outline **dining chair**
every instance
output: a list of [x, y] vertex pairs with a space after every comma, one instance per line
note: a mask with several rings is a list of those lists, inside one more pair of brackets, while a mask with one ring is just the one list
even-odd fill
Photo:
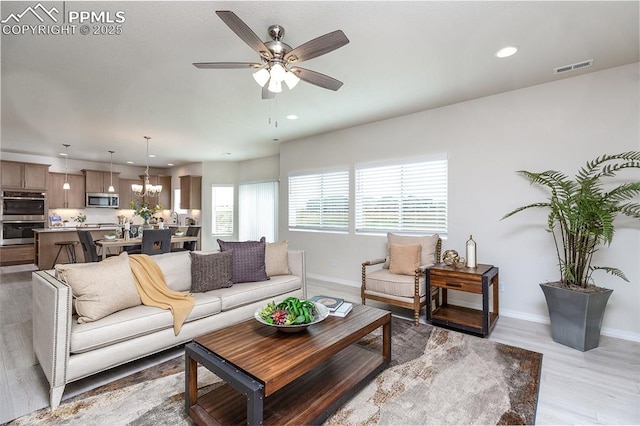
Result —
[[[185, 251], [193, 251], [196, 249], [196, 245], [197, 241], [189, 241], [183, 243], [183, 247], [175, 247], [171, 249], [172, 252]], [[189, 226], [186, 232], [186, 236], [195, 237], [199, 235], [200, 230], [200, 226]]]
[[[98, 262], [102, 259], [98, 254], [96, 245], [92, 235], [90, 231], [84, 230], [77, 230], [77, 234], [81, 245], [85, 263], [94, 262]], [[115, 254], [107, 254], [107, 257], [116, 256]], [[103, 250], [107, 250], [104, 247]]]
[[141, 254], [154, 255], [171, 252], [171, 229], [155, 229], [153, 230], [143, 230], [142, 238]]

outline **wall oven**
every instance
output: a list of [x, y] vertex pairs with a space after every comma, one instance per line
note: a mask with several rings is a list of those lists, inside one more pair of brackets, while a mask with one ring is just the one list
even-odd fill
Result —
[[16, 191], [2, 191], [0, 194], [0, 245], [34, 244], [33, 229], [45, 228], [46, 222], [46, 194], [42, 192]]

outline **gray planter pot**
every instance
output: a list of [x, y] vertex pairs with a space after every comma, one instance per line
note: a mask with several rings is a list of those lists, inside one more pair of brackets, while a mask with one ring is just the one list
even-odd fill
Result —
[[609, 298], [613, 291], [609, 289], [599, 293], [584, 293], [554, 286], [540, 283], [546, 299], [551, 323], [552, 337], [555, 342], [583, 351], [589, 350], [598, 346], [603, 316]]

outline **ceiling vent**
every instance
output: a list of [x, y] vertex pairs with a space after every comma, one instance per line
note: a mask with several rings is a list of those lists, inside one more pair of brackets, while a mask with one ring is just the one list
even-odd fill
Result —
[[577, 63], [569, 65], [562, 66], [554, 69], [554, 74], [559, 74], [580, 69], [589, 67], [593, 65], [593, 59], [588, 60]]

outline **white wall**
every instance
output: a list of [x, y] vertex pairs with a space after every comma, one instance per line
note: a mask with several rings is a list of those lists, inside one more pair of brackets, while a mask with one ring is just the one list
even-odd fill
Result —
[[[601, 154], [640, 149], [639, 67], [638, 63], [630, 65], [361, 126], [282, 144], [280, 156], [280, 237], [289, 240], [291, 247], [306, 250], [308, 276], [359, 287], [362, 261], [385, 256], [386, 237], [357, 235], [351, 230], [349, 235], [287, 231], [287, 177], [290, 172], [352, 165], [363, 162], [447, 153], [449, 161], [449, 234], [442, 249], [454, 249], [464, 254], [464, 244], [471, 233], [478, 243], [478, 262], [499, 266], [504, 289], [500, 294], [501, 314], [539, 321], [547, 321], [546, 303], [537, 283], [558, 279], [554, 247], [550, 236], [544, 231], [546, 215], [542, 212], [526, 212], [500, 222], [504, 214], [517, 207], [544, 198], [544, 193], [532, 187], [514, 172], [521, 169], [536, 171], [558, 169], [571, 176], [587, 161]], [[631, 283], [602, 273], [595, 276], [599, 285], [615, 289], [605, 314], [603, 333], [640, 341], [640, 228], [618, 227], [612, 247], [601, 253], [598, 262], [623, 269]], [[636, 169], [634, 179], [640, 179]]]

